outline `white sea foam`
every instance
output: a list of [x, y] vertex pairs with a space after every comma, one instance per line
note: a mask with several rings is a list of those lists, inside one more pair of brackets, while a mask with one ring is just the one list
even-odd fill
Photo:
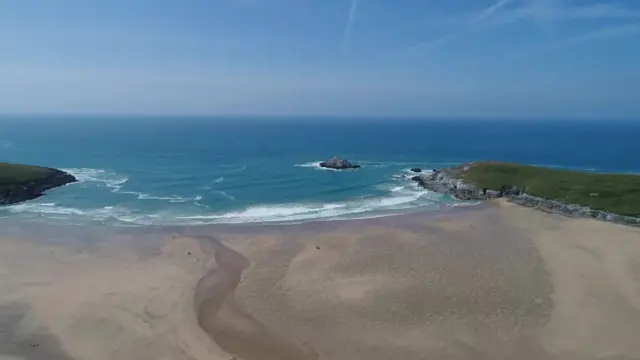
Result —
[[313, 205], [311, 204], [278, 204], [274, 205], [260, 205], [249, 207], [241, 211], [235, 211], [219, 214], [184, 216], [178, 218], [186, 221], [193, 220], [200, 221], [204, 223], [240, 223], [263, 222], [279, 222], [308, 219], [325, 218], [339, 215], [343, 212], [336, 210], [344, 205], [337, 204]]
[[428, 192], [423, 190], [417, 191], [411, 188], [399, 187], [393, 187], [388, 195], [344, 202], [323, 204], [314, 204], [310, 203], [304, 204], [295, 203], [281, 204], [266, 204], [251, 206], [239, 211], [233, 211], [225, 213], [180, 216], [178, 219], [185, 222], [210, 223], [244, 223], [267, 222], [287, 222], [322, 219], [327, 220], [358, 217], [380, 217], [380, 212], [407, 209], [420, 206], [437, 206], [437, 201], [433, 199], [421, 199]]
[[215, 192], [225, 198], [232, 200], [236, 200], [236, 198], [235, 197], [230, 195], [223, 191], [217, 191]]
[[199, 195], [191, 197], [182, 197], [177, 195], [165, 196], [157, 196], [143, 192], [131, 191], [127, 191], [123, 190], [123, 186], [127, 183], [129, 179], [127, 176], [103, 169], [83, 168], [62, 169], [65, 171], [76, 177], [80, 183], [92, 183], [109, 188], [112, 193], [134, 195], [140, 200], [153, 200], [168, 201], [174, 203], [180, 203], [198, 201], [203, 197]]
[[153, 200], [168, 201], [172, 203], [182, 203], [187, 202], [198, 201], [202, 199], [200, 195], [192, 197], [181, 197], [176, 195], [168, 196], [156, 196], [144, 193], [138, 192], [120, 192], [123, 193], [137, 195], [137, 199], [142, 200]]
[[214, 184], [217, 183], [222, 183], [220, 182], [224, 181], [224, 177], [220, 177], [213, 182]]
[[[315, 220], [329, 220], [378, 217], [409, 211], [420, 208], [435, 209], [464, 205], [452, 204], [450, 200], [443, 199], [442, 195], [427, 191], [417, 186], [401, 173], [386, 184], [381, 184], [375, 187], [383, 192], [379, 195], [330, 203], [301, 203], [259, 204], [225, 212], [216, 212], [204, 204], [199, 203], [201, 196], [181, 197], [176, 195], [166, 196], [155, 196], [140, 192], [126, 191], [122, 189], [128, 177], [101, 169], [67, 169], [82, 182], [108, 187], [114, 193], [135, 195], [139, 200], [157, 200], [172, 203], [190, 203], [188, 204], [166, 204], [159, 208], [150, 202], [151, 207], [146, 210], [135, 207], [109, 206], [87, 209], [78, 209], [64, 204], [31, 202], [10, 206], [5, 209], [12, 213], [20, 213], [49, 218], [81, 219], [103, 221], [133, 225], [175, 225], [233, 223], [264, 223], [301, 222]], [[234, 200], [235, 198], [223, 191], [215, 191], [222, 197]], [[319, 162], [298, 165], [302, 167], [315, 167]]]
[[112, 189], [112, 192], [118, 192], [129, 179], [128, 177], [109, 171], [101, 169], [83, 168], [72, 168], [68, 169], [61, 169], [66, 172], [67, 172], [76, 177], [76, 178], [80, 183], [93, 182]]
[[298, 167], [311, 168], [318, 170], [329, 171], [338, 171], [340, 170], [329, 168], [321, 167], [320, 164], [323, 161], [314, 161], [316, 162], [310, 162], [301, 164], [297, 164], [294, 166]]
[[129, 210], [123, 207], [107, 206], [100, 208], [82, 210], [75, 208], [60, 206], [54, 203], [24, 203], [8, 206], [7, 209], [13, 213], [29, 213], [51, 215], [76, 215], [88, 217], [95, 220], [104, 220], [110, 218], [115, 218], [129, 213]]
[[242, 166], [232, 165], [223, 165], [217, 168], [219, 172], [220, 171], [226, 174], [233, 174], [245, 171], [246, 170], [248, 166], [247, 164], [243, 164]]
[[188, 197], [182, 197], [175, 195], [169, 197], [155, 196], [143, 193], [138, 196], [138, 199], [145, 200], [159, 200], [168, 201], [174, 203], [182, 203], [192, 201], [198, 201], [202, 199], [202, 196]]
[[430, 198], [427, 192], [396, 188], [386, 196], [374, 197], [344, 202], [323, 204], [304, 203], [274, 204], [266, 204], [251, 206], [244, 209], [222, 213], [208, 212], [206, 206], [199, 206], [202, 210], [198, 211], [186, 208], [169, 208], [151, 213], [144, 213], [136, 212], [124, 207], [112, 206], [90, 209], [80, 209], [62, 206], [52, 203], [28, 203], [10, 206], [8, 210], [13, 213], [23, 213], [44, 216], [50, 218], [81, 219], [96, 221], [115, 221], [133, 225], [178, 225], [228, 223], [248, 223], [295, 222], [315, 220], [328, 220], [379, 217], [419, 207], [440, 208], [437, 198]]

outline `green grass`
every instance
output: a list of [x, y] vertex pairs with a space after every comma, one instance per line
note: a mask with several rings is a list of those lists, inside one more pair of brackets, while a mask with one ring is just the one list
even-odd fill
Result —
[[0, 189], [29, 182], [29, 181], [41, 179], [46, 177], [52, 173], [52, 169], [42, 167], [23, 165], [3, 163], [0, 163]]
[[504, 185], [515, 186], [526, 191], [530, 195], [558, 201], [565, 203], [583, 205], [595, 209], [628, 216], [640, 217], [640, 175], [624, 174], [604, 174], [553, 169], [541, 167], [504, 163], [488, 162], [475, 163], [467, 170], [457, 175], [467, 182], [482, 188], [498, 190]]

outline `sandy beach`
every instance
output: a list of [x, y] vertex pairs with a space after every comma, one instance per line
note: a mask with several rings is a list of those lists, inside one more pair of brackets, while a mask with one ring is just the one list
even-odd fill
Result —
[[39, 231], [39, 235], [2, 235], [0, 245], [0, 359], [186, 359], [303, 360], [330, 359], [640, 359], [640, 229], [583, 219], [571, 219], [501, 202], [493, 203], [433, 217], [422, 213], [377, 219], [280, 226], [199, 227], [177, 229], [116, 231], [64, 241], [64, 234], [80, 233], [71, 228], [55, 235], [57, 241], [46, 241], [55, 231]]

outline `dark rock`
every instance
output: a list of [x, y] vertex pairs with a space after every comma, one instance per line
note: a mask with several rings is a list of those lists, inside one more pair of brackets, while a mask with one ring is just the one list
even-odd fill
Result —
[[413, 172], [418, 173], [422, 172], [422, 169], [420, 168], [411, 168], [410, 171]]
[[342, 159], [337, 156], [334, 156], [334, 157], [326, 161], [320, 163], [319, 166], [325, 168], [336, 169], [340, 170], [345, 169], [355, 169], [360, 168], [360, 165], [352, 164], [346, 160]]
[[44, 192], [51, 189], [79, 181], [74, 176], [62, 171], [55, 169], [50, 169], [50, 175], [43, 178], [31, 180], [5, 186], [0, 189], [0, 205], [8, 205], [38, 198], [44, 195]]
[[500, 192], [502, 195], [503, 196], [515, 196], [519, 195], [523, 193], [523, 191], [517, 188], [518, 187], [504, 185], [504, 186], [501, 187]]

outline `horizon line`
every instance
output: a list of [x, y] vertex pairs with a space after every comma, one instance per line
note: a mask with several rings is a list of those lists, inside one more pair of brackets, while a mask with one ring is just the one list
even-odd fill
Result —
[[365, 120], [418, 120], [427, 121], [450, 120], [534, 120], [538, 121], [569, 120], [640, 120], [640, 115], [526, 115], [484, 115], [480, 114], [474, 115], [454, 115], [420, 114], [413, 115], [401, 114], [396, 115], [388, 114], [275, 114], [211, 114], [177, 113], [167, 114], [155, 113], [54, 113], [34, 112], [36, 113], [0, 113], [0, 121], [9, 118], [58, 118], [62, 117], [73, 118], [83, 117], [116, 119], [121, 118], [149, 118], [172, 119], [180, 118], [189, 119], [208, 119], [212, 120], [239, 119], [256, 119], [269, 120], [280, 119], [284, 120], [299, 119]]

